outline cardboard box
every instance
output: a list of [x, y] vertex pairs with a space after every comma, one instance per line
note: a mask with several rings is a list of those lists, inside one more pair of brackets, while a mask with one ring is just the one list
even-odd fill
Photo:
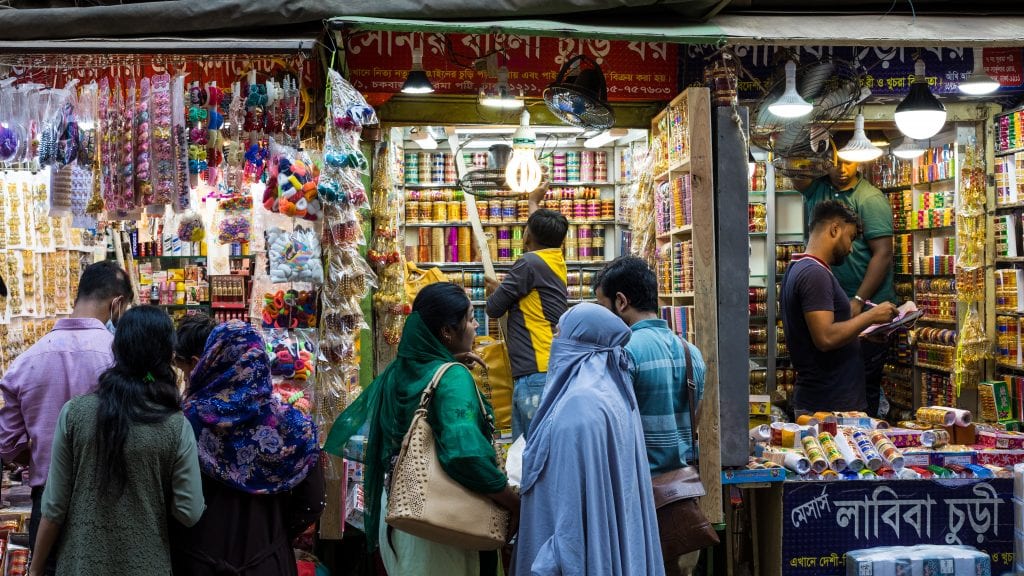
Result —
[[982, 465], [992, 465], [1006, 467], [1012, 467], [1016, 464], [1024, 462], [1024, 450], [1009, 450], [979, 447], [975, 447], [979, 449], [975, 452], [976, 463]]
[[990, 428], [985, 428], [976, 431], [976, 442], [972, 443], [980, 446], [1005, 450], [1024, 450], [1024, 433], [1005, 431], [1001, 431]]
[[903, 451], [904, 466], [920, 466], [925, 467], [930, 465], [943, 466], [950, 464], [964, 466], [977, 463], [977, 454], [974, 450], [966, 451], [933, 451], [925, 449], [917, 449], [919, 450]]

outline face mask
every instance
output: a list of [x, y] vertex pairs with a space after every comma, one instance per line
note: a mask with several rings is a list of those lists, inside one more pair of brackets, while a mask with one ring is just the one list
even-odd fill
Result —
[[106, 328], [111, 334], [115, 334], [116, 328], [116, 322], [113, 321], [114, 313], [114, 306], [112, 301], [110, 312], [110, 315], [106, 324]]

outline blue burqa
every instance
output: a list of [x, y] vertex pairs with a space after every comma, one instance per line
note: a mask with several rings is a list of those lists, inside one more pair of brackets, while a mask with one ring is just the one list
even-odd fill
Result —
[[642, 426], [628, 370], [629, 361], [622, 347], [630, 340], [630, 329], [618, 318], [600, 305], [579, 304], [563, 315], [558, 324], [559, 333], [553, 342], [545, 391], [533, 423], [523, 457], [521, 521], [513, 571], [514, 576], [580, 575], [623, 576], [664, 576], [664, 570]]

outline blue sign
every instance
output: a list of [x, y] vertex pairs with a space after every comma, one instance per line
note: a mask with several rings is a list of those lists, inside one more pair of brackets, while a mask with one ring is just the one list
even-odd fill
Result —
[[909, 546], [917, 544], [945, 544], [970, 546], [990, 555], [993, 575], [1013, 570], [1014, 538], [1013, 479], [959, 479], [946, 480], [788, 482], [783, 485], [782, 545], [782, 575], [787, 576], [842, 576], [846, 574], [845, 558], [848, 551], [885, 546]]

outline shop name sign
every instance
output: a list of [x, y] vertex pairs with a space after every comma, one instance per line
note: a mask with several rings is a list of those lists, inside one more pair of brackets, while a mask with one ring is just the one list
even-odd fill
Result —
[[522, 91], [526, 97], [540, 97], [547, 86], [555, 80], [562, 65], [574, 56], [581, 54], [593, 58], [601, 67], [606, 78], [609, 100], [668, 100], [678, 92], [678, 46], [667, 42], [637, 42], [595, 39], [555, 38], [501, 34], [453, 34], [380, 31], [361, 31], [345, 37], [348, 80], [374, 103], [400, 91], [411, 65], [413, 48], [422, 50], [424, 69], [438, 94], [476, 94], [483, 86], [493, 86], [495, 82], [486, 72], [469, 67], [473, 61], [495, 52], [502, 53], [501, 63], [507, 63], [510, 89], [514, 92]]
[[782, 528], [782, 574], [789, 576], [824, 576], [845, 574], [845, 558], [848, 551], [892, 545], [937, 544], [973, 546], [990, 555], [994, 574], [1012, 568], [1014, 520], [1012, 504], [1012, 479], [993, 479], [989, 480], [932, 480], [883, 482], [873, 481], [792, 482], [784, 484]]
[[[862, 84], [871, 90], [874, 98], [891, 96], [894, 102], [905, 96], [915, 78], [915, 58], [920, 57], [925, 63], [928, 82], [934, 93], [951, 94], [958, 92], [960, 83], [971, 75], [973, 68], [973, 51], [968, 48], [849, 47], [827, 46], [804, 46], [793, 49], [802, 64], [831, 59], [856, 66]], [[732, 51], [742, 68], [738, 78], [739, 97], [744, 100], [759, 100], [774, 78], [778, 76], [785, 58], [790, 54], [790, 48], [776, 46], [736, 45]], [[1020, 48], [984, 48], [983, 61], [987, 72], [1001, 82], [1000, 94], [1016, 91], [1024, 84], [1024, 51]], [[702, 82], [705, 59], [716, 50], [707, 46], [694, 45], [687, 48], [684, 58], [684, 82], [688, 85]]]

